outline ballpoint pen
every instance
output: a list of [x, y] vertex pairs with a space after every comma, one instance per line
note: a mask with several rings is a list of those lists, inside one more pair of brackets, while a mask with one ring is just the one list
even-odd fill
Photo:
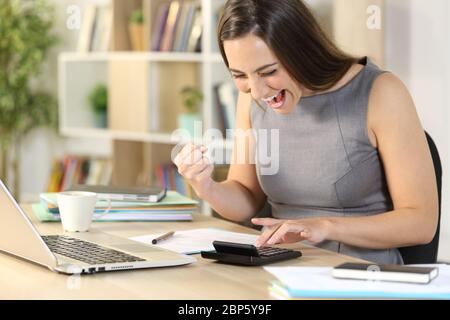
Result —
[[156, 245], [159, 241], [164, 240], [174, 235], [175, 232], [173, 231], [166, 233], [152, 240], [152, 244]]

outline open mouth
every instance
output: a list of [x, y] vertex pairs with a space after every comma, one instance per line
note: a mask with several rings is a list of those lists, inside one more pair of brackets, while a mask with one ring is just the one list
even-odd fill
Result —
[[270, 107], [274, 109], [278, 109], [282, 107], [285, 101], [286, 93], [286, 91], [285, 90], [281, 90], [278, 94], [274, 95], [274, 96], [263, 99], [262, 100]]

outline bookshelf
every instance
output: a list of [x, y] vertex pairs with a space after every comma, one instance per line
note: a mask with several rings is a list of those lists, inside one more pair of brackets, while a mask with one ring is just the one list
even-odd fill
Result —
[[[112, 184], [150, 184], [155, 182], [155, 168], [170, 163], [171, 150], [181, 139], [171, 134], [178, 128], [177, 116], [183, 112], [180, 91], [185, 86], [195, 86], [203, 93], [203, 101], [200, 111], [203, 130], [223, 127], [217, 104], [216, 86], [222, 83], [228, 83], [232, 80], [223, 62], [215, 39], [218, 14], [226, 0], [196, 0], [187, 2], [200, 7], [202, 32], [200, 40], [201, 48], [200, 52], [155, 51], [152, 41], [155, 37], [155, 29], [158, 24], [161, 7], [165, 4], [169, 9], [173, 0], [110, 0], [111, 24], [111, 36], [107, 50], [68, 52], [60, 54], [58, 63], [59, 81], [60, 131], [62, 135], [69, 137], [100, 138], [112, 140]], [[365, 26], [366, 11], [364, 6], [375, 4], [382, 8], [383, 0], [308, 0], [308, 5], [321, 11], [317, 13], [321, 22], [344, 48], [358, 48], [350, 52], [356, 54], [369, 54], [377, 63], [382, 64], [382, 31], [368, 30]], [[97, 127], [94, 114], [86, 99], [92, 87], [100, 83], [108, 87], [108, 102], [107, 127]], [[129, 16], [137, 9], [143, 9], [144, 51], [133, 51], [128, 30]], [[212, 146], [230, 153], [233, 143], [225, 137]], [[209, 216], [212, 210], [203, 202], [201, 211]], [[351, 22], [365, 23], [361, 28], [356, 28]], [[221, 177], [224, 177], [224, 168], [220, 167]], [[354, 1], [356, 6], [349, 6], [348, 1]]]

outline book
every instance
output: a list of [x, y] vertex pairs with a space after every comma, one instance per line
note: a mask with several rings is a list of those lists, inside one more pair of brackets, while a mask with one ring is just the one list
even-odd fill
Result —
[[166, 194], [166, 188], [156, 187], [143, 187], [121, 186], [90, 185], [73, 185], [68, 188], [64, 189], [64, 191], [85, 191], [97, 193], [97, 198], [103, 200], [126, 201], [159, 202]]
[[77, 46], [77, 52], [88, 52], [91, 50], [92, 38], [95, 31], [95, 23], [97, 12], [97, 7], [93, 4], [88, 4], [85, 9], [82, 19], [82, 25], [80, 29]]
[[48, 192], [59, 192], [60, 182], [64, 172], [64, 169], [62, 164], [60, 160], [55, 160], [53, 161], [52, 170], [47, 189]]
[[103, 163], [103, 169], [101, 172], [101, 174], [98, 181], [93, 183], [93, 184], [108, 185], [110, 184], [112, 175], [113, 167], [112, 162], [108, 160], [101, 160]]
[[180, 51], [187, 52], [188, 50], [189, 39], [192, 32], [193, 26], [194, 25], [195, 13], [197, 10], [198, 6], [194, 5], [196, 4], [190, 4], [188, 8], [188, 16], [186, 20], [186, 27], [183, 32], [180, 47]]
[[184, 4], [183, 13], [180, 18], [180, 22], [178, 27], [177, 34], [174, 45], [174, 51], [182, 52], [187, 51], [189, 37], [191, 33], [193, 22], [196, 5], [191, 2]]
[[236, 103], [237, 105], [237, 93], [234, 84], [230, 82], [225, 82], [218, 85], [217, 91], [220, 103], [223, 110], [223, 115], [225, 122], [225, 129], [235, 129]]
[[76, 159], [72, 157], [67, 157], [65, 163], [65, 171], [64, 176], [62, 182], [61, 189], [63, 190], [69, 187], [75, 179], [74, 180], [74, 175], [77, 164], [77, 159]]
[[180, 194], [187, 195], [187, 190], [185, 189], [184, 180], [184, 179], [178, 171], [178, 170], [175, 169], [174, 172], [175, 186], [175, 190], [177, 190]]
[[97, 50], [97, 44], [99, 43], [102, 31], [102, 22], [101, 20], [103, 19], [102, 14], [102, 8], [96, 6], [95, 9], [94, 24], [93, 22], [92, 30], [89, 43], [90, 42], [88, 50], [92, 52]]
[[186, 26], [186, 22], [188, 11], [187, 5], [183, 2], [180, 6], [179, 12], [176, 24], [176, 29], [175, 27], [174, 32], [172, 46], [172, 51], [179, 51], [178, 48], [179, 48], [183, 31]]
[[96, 184], [99, 182], [101, 174], [103, 170], [104, 163], [101, 161], [90, 160], [92, 161], [89, 161], [89, 169], [87, 177], [85, 179], [85, 183], [88, 184]]
[[343, 279], [375, 280], [380, 281], [402, 282], [411, 283], [419, 283], [426, 284], [438, 276], [438, 268], [422, 267], [416, 267], [393, 265], [382, 265], [358, 263], [345, 263], [338, 266], [334, 267], [332, 273], [333, 277]]
[[189, 38], [188, 43], [188, 45], [186, 49], [187, 52], [200, 52], [201, 50], [200, 43], [201, 45], [202, 27], [202, 14], [201, 9], [200, 7], [196, 7], [195, 9], [192, 27]]
[[154, 177], [157, 185], [163, 186], [171, 190], [176, 190], [177, 192], [190, 198], [192, 198], [192, 194], [191, 187], [179, 173], [177, 167], [173, 164], [162, 164], [164, 165], [159, 165], [155, 167], [154, 172]]
[[171, 51], [173, 47], [173, 44], [176, 27], [177, 22], [180, 11], [180, 1], [172, 1], [170, 4], [169, 10], [162, 40], [161, 42], [160, 51]]
[[92, 51], [103, 52], [109, 51], [111, 39], [112, 31], [113, 14], [111, 5], [103, 6], [98, 8], [98, 20], [96, 25], [95, 34], [93, 41], [93, 46]]
[[[135, 221], [192, 221], [194, 211], [167, 211], [163, 212], [157, 211], [142, 211], [120, 210], [110, 210], [107, 214], [103, 215], [104, 210], [96, 210], [94, 213], [93, 221], [100, 222], [111, 222], [116, 221], [120, 222]], [[42, 222], [59, 222], [60, 218], [59, 213], [53, 213], [40, 203], [32, 204], [32, 210], [38, 220]], [[101, 214], [101, 217], [96, 216], [96, 213]]]
[[169, 4], [167, 3], [162, 3], [158, 8], [157, 14], [156, 16], [154, 25], [152, 26], [152, 30], [151, 39], [152, 47], [151, 47], [153, 51], [159, 51], [161, 47], [161, 44], [164, 33], [165, 28], [169, 11]]
[[226, 136], [226, 129], [228, 128], [228, 124], [225, 117], [225, 112], [223, 104], [220, 98], [219, 89], [219, 88], [221, 84], [217, 84], [213, 86], [213, 92], [215, 105], [217, 112], [215, 113], [217, 116], [217, 120], [218, 128], [221, 132], [223, 136]]

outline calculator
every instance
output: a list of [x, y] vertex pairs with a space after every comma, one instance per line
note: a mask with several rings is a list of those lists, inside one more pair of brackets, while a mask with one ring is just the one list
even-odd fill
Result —
[[282, 261], [301, 257], [302, 253], [299, 251], [273, 247], [264, 247], [258, 248], [253, 245], [220, 241], [214, 241], [213, 244], [215, 251], [201, 251], [201, 257], [208, 259], [213, 259], [219, 262], [231, 264], [253, 266], [259, 266]]

